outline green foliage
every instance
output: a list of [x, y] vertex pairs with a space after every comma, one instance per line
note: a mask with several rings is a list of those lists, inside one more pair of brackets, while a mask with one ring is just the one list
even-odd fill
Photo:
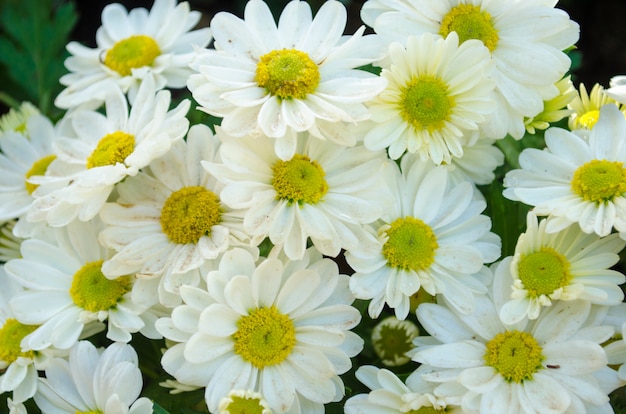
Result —
[[52, 104], [54, 98], [62, 88], [58, 80], [66, 71], [62, 63], [67, 55], [65, 47], [78, 17], [73, 2], [54, 0], [6, 0], [0, 3], [0, 75], [4, 80], [0, 100], [11, 107], [23, 101], [31, 101], [45, 114], [52, 117], [59, 111]]

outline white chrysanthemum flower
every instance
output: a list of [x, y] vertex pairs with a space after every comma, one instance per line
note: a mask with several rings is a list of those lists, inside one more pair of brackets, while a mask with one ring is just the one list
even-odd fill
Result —
[[520, 154], [519, 161], [522, 168], [510, 171], [504, 177], [504, 197], [531, 205], [538, 216], [549, 215], [546, 232], [555, 232], [577, 222], [585, 233], [595, 233], [602, 237], [608, 235], [613, 228], [626, 235], [626, 150], [626, 120], [615, 104], [609, 104], [602, 107], [599, 121], [590, 132], [587, 139], [566, 130], [558, 128], [550, 128], [545, 133], [546, 150], [527, 148]]
[[52, 243], [37, 239], [28, 239], [21, 244], [22, 258], [9, 261], [4, 265], [8, 275], [26, 290], [12, 298], [10, 304], [18, 320], [26, 324], [39, 326], [24, 338], [23, 344], [34, 350], [39, 350], [52, 346], [62, 349], [69, 349], [81, 336], [89, 333], [93, 325], [108, 320], [107, 338], [115, 341], [128, 342], [131, 338], [131, 333], [140, 332], [151, 339], [160, 337], [152, 325], [156, 318], [151, 310], [132, 302], [130, 294], [136, 275], [129, 275], [113, 280], [108, 280], [101, 271], [102, 263], [113, 254], [98, 243], [97, 236], [102, 227], [97, 219], [87, 223], [76, 221], [61, 229], [55, 229], [56, 242]]
[[[422, 304], [417, 311], [418, 320], [431, 336], [426, 338], [429, 343], [421, 344], [417, 341], [413, 359], [433, 371], [422, 376], [426, 381], [438, 384], [432, 393], [460, 401], [464, 412], [479, 413], [567, 413], [608, 412], [609, 400], [604, 384], [615, 382], [616, 373], [607, 366], [607, 356], [600, 344], [613, 336], [613, 327], [598, 325], [585, 325], [592, 309], [588, 301], [560, 301], [540, 315], [537, 320], [506, 327], [500, 321], [497, 309], [486, 294], [477, 297], [475, 310], [471, 315], [460, 314], [451, 308], [434, 304]], [[432, 336], [441, 344], [432, 344]]]
[[405, 384], [392, 372], [386, 369], [382, 369], [372, 366], [365, 365], [358, 368], [355, 375], [364, 384], [372, 390], [367, 394], [358, 394], [351, 397], [345, 402], [345, 414], [379, 414], [402, 413], [437, 413], [462, 414], [460, 407], [453, 405], [445, 397], [433, 395], [435, 385], [427, 383], [421, 377], [425, 370], [419, 368], [408, 377]]
[[136, 8], [128, 12], [120, 3], [109, 4], [102, 10], [102, 25], [96, 32], [96, 48], [92, 49], [72, 41], [66, 46], [71, 55], [65, 62], [65, 66], [71, 72], [61, 77], [60, 82], [67, 87], [57, 96], [55, 103], [57, 107], [66, 109], [85, 104], [96, 108], [105, 101], [105, 97], [111, 88], [119, 89], [123, 93], [127, 93], [131, 102], [135, 100], [140, 85], [147, 76], [155, 76], [157, 89], [185, 87], [188, 76], [193, 72], [188, 66], [194, 55], [194, 47], [206, 47], [211, 39], [211, 31], [207, 28], [191, 31], [201, 18], [201, 13], [190, 10], [188, 1], [177, 4], [176, 0], [155, 0], [152, 9]]
[[460, 45], [458, 36], [453, 32], [445, 40], [430, 34], [409, 37], [404, 48], [401, 43], [393, 42], [389, 48], [390, 65], [383, 68], [381, 76], [388, 80], [387, 88], [369, 103], [374, 125], [362, 139], [367, 148], [375, 150], [387, 148], [391, 159], [399, 159], [405, 151], [419, 154], [423, 160], [430, 159], [436, 164], [449, 163], [452, 157], [463, 157], [463, 147], [477, 139], [479, 126], [495, 108], [492, 97], [494, 82], [490, 77], [492, 66], [488, 49], [478, 40], [467, 41]]
[[46, 378], [41, 378], [34, 399], [38, 407], [45, 413], [69, 414], [82, 413], [125, 414], [152, 414], [153, 404], [147, 397], [138, 398], [141, 392], [143, 382], [136, 351], [129, 344], [113, 343], [103, 350], [97, 348], [88, 341], [80, 341], [71, 350], [68, 359], [54, 358], [45, 369]]
[[33, 193], [38, 186], [30, 181], [31, 176], [45, 175], [50, 164], [56, 157], [53, 150], [52, 145], [58, 134], [51, 121], [43, 115], [33, 114], [26, 120], [21, 132], [8, 131], [4, 133], [0, 139], [0, 222], [24, 217], [34, 201]]
[[538, 221], [537, 217], [532, 211], [527, 214], [527, 231], [519, 236], [514, 255], [503, 259], [495, 270], [494, 284], [509, 286], [510, 296], [500, 309], [500, 317], [505, 324], [514, 324], [525, 318], [536, 319], [544, 306], [551, 306], [554, 300], [568, 300], [582, 299], [598, 305], [616, 305], [622, 302], [624, 294], [620, 287], [626, 280], [622, 273], [609, 269], [619, 261], [619, 253], [626, 244], [616, 233], [602, 238], [596, 235], [582, 232], [578, 226], [571, 226], [557, 233], [546, 233], [547, 220]]
[[389, 2], [382, 0], [371, 0], [364, 3], [361, 13], [364, 22], [374, 28], [377, 34], [389, 41], [398, 41], [405, 44], [409, 36], [430, 33], [445, 37], [456, 31], [462, 43], [470, 39], [478, 39], [490, 50], [495, 66], [493, 77], [497, 85], [493, 97], [497, 104], [494, 114], [481, 127], [490, 138], [502, 138], [508, 133], [519, 139], [525, 134], [524, 118], [533, 117], [542, 111], [544, 102], [558, 94], [556, 84], [570, 68], [570, 60], [563, 51], [573, 45], [579, 38], [579, 26], [562, 10], [554, 8], [555, 1], [535, 0], [522, 1], [516, 0], [491, 1], [487, 0], [400, 0]]
[[411, 320], [399, 320], [393, 316], [389, 316], [376, 324], [372, 330], [371, 337], [371, 342], [376, 354], [384, 365], [389, 366], [400, 366], [408, 363], [411, 359], [406, 353], [413, 348], [413, 341], [419, 334], [419, 329]]
[[357, 309], [351, 306], [353, 299], [348, 287], [348, 276], [339, 274], [336, 263], [321, 256], [315, 249], [311, 247], [300, 261], [266, 258], [257, 264], [249, 253], [241, 249], [232, 249], [225, 253], [217, 270], [207, 275], [207, 290], [189, 286], [181, 286], [180, 291], [184, 304], [174, 308], [171, 318], [163, 318], [157, 321], [157, 328], [166, 338], [179, 343], [166, 351], [162, 359], [163, 368], [180, 382], [206, 387], [205, 398], [210, 412], [217, 412], [220, 401], [233, 390], [244, 389], [259, 392], [274, 412], [299, 412], [299, 407], [315, 407], [315, 412], [321, 412], [323, 404], [342, 399], [344, 386], [340, 376], [351, 368], [350, 358], [360, 352], [364, 341], [350, 330], [362, 319]]
[[267, 237], [291, 259], [301, 259], [306, 249], [308, 238], [324, 255], [336, 257], [342, 249], [357, 249], [366, 239], [364, 224], [377, 220], [392, 202], [389, 178], [395, 178], [388, 173], [394, 167], [383, 151], [373, 152], [361, 146], [345, 147], [316, 139], [305, 133], [299, 135], [295, 155], [287, 160], [280, 159], [272, 149], [270, 137], [248, 137], [234, 138], [221, 133], [222, 145], [220, 149], [221, 162], [202, 162], [205, 169], [225, 184], [220, 196], [223, 202], [230, 207], [246, 209], [243, 224], [245, 229], [251, 236], [256, 246]]
[[0, 137], [2, 137], [4, 133], [11, 132], [24, 133], [27, 126], [27, 122], [33, 115], [40, 115], [40, 110], [29, 102], [22, 102], [19, 108], [10, 108], [9, 112], [0, 116]]
[[287, 160], [294, 155], [298, 131], [309, 131], [313, 136], [348, 146], [353, 146], [357, 139], [346, 127], [345, 123], [352, 123], [369, 118], [369, 113], [363, 103], [378, 94], [385, 87], [385, 80], [371, 73], [357, 69], [381, 58], [384, 54], [384, 48], [375, 35], [363, 36], [364, 26], [351, 36], [343, 37], [347, 16], [345, 6], [334, 0], [324, 2], [313, 20], [309, 4], [303, 1], [287, 2], [277, 26], [268, 6], [262, 0], [252, 0], [247, 3], [243, 20], [224, 12], [217, 14], [211, 21], [216, 50], [204, 50], [191, 65], [198, 73], [190, 76], [188, 86], [201, 109], [213, 115], [224, 118], [221, 124], [225, 131], [234, 136], [262, 133], [275, 139], [275, 150], [281, 159]]
[[45, 221], [52, 226], [64, 226], [76, 218], [84, 222], [96, 216], [116, 185], [125, 178], [137, 174], [139, 170], [149, 165], [151, 161], [165, 154], [174, 142], [183, 138], [190, 122], [185, 118], [190, 102], [184, 99], [175, 109], [170, 110], [170, 91], [156, 91], [153, 76], [147, 76], [142, 83], [135, 101], [129, 111], [126, 99], [119, 90], [113, 89], [106, 97], [106, 115], [95, 111], [79, 110], [71, 112], [64, 120], [63, 135], [54, 141], [54, 151], [57, 157], [50, 165], [50, 169], [55, 168], [57, 162], [62, 162], [71, 166], [77, 171], [33, 177], [31, 181], [40, 185], [33, 194], [36, 198], [27, 216], [30, 221]]
[[601, 107], [607, 104], [612, 103], [619, 107], [626, 117], [626, 108], [608, 95], [602, 85], [595, 83], [589, 93], [584, 84], [580, 82], [578, 93], [567, 107], [574, 112], [568, 117], [568, 128], [573, 131], [578, 129], [591, 130], [599, 120]]
[[484, 264], [496, 261], [500, 254], [500, 241], [497, 235], [490, 232], [491, 222], [489, 217], [479, 214], [487, 207], [484, 201], [474, 197], [474, 186], [468, 181], [453, 185], [449, 182], [447, 170], [442, 166], [435, 166], [429, 161], [412, 160], [408, 158], [402, 162], [402, 175], [395, 190], [395, 205], [386, 218], [377, 222], [373, 230], [375, 241], [371, 248], [362, 247], [348, 250], [346, 257], [348, 264], [356, 271], [350, 280], [350, 288], [358, 299], [371, 299], [368, 310], [371, 317], [379, 317], [385, 303], [394, 309], [397, 318], [405, 319], [409, 312], [410, 297], [421, 288], [432, 295], [441, 294], [463, 312], [471, 312], [475, 293], [487, 293], [486, 284], [490, 282], [490, 274]]
[[[156, 292], [149, 287], [154, 284], [146, 279], [161, 278], [157, 283], [158, 296], [162, 303], [172, 306], [180, 302], [166, 293], [177, 295], [179, 286], [183, 284], [197, 285], [200, 281], [202, 265], [218, 256], [234, 245], [242, 245], [248, 238], [243, 229], [243, 215], [223, 205], [218, 196], [219, 190], [217, 181], [202, 168], [201, 161], [211, 161], [215, 159], [219, 141], [207, 126], [198, 125], [191, 127], [186, 141], [178, 141], [167, 154], [151, 163], [149, 172], [142, 172], [117, 186], [118, 198], [115, 203], [106, 203], [99, 215], [107, 226], [100, 234], [99, 239], [102, 244], [118, 251], [102, 265], [102, 272], [111, 279], [131, 273], [141, 274], [137, 289], [154, 298]], [[139, 302], [146, 301], [134, 296]]]

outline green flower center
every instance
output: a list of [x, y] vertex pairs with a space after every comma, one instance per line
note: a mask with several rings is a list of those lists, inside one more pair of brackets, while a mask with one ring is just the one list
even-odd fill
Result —
[[412, 322], [404, 320], [402, 321], [391, 316], [377, 324], [372, 333], [372, 342], [377, 355], [379, 356], [384, 364], [391, 366], [395, 366], [404, 364], [410, 361], [410, 357], [405, 354], [413, 348], [412, 340], [419, 335], [418, 329]]
[[252, 311], [246, 316], [242, 316], [237, 323], [238, 330], [233, 335], [235, 352], [248, 362], [260, 369], [283, 362], [289, 355], [296, 342], [295, 331], [295, 326], [289, 317], [280, 313], [275, 306], [267, 308], [258, 308]]
[[448, 95], [448, 86], [441, 80], [433, 76], [422, 76], [413, 79], [402, 89], [399, 104], [400, 113], [404, 120], [416, 129], [421, 130], [426, 129], [430, 132], [442, 129], [446, 121], [450, 120], [452, 109], [455, 105], [454, 98]]
[[530, 297], [537, 297], [541, 295], [548, 295], [552, 293], [556, 290], [567, 285], [571, 281], [572, 277], [569, 271], [570, 264], [566, 257], [550, 247], [542, 247], [541, 250], [522, 257], [518, 264], [518, 275]]
[[273, 175], [272, 184], [277, 194], [277, 199], [282, 200], [287, 200], [290, 205], [296, 202], [300, 205], [306, 204], [315, 204], [321, 200], [328, 190], [328, 185], [325, 179], [325, 173], [322, 167], [315, 161], [311, 161], [309, 157], [297, 153], [292, 159], [288, 161], [278, 160], [272, 167]]
[[481, 11], [480, 7], [470, 4], [461, 4], [454, 7], [446, 14], [442, 20], [439, 33], [445, 38], [449, 33], [454, 31], [458, 34], [460, 43], [470, 39], [479, 39], [492, 53], [498, 44], [499, 38], [498, 33], [494, 26], [493, 20], [488, 12]]
[[231, 400], [225, 408], [220, 409], [220, 413], [239, 414], [262, 414], [266, 412], [266, 408], [261, 400], [257, 397], [235, 396], [231, 396], [230, 399]]
[[35, 357], [33, 351], [22, 352], [20, 344], [23, 338], [34, 331], [39, 326], [33, 325], [24, 325], [12, 318], [8, 318], [0, 330], [0, 361], [10, 364], [17, 360], [20, 357], [31, 358]]
[[320, 80], [320, 75], [318, 67], [305, 52], [293, 49], [283, 49], [281, 50], [274, 50], [260, 57], [256, 70], [255, 80], [259, 86], [266, 89], [271, 95], [276, 96], [281, 99], [303, 99], [310, 93], [314, 92], [319, 84]]
[[572, 191], [581, 196], [584, 200], [594, 202], [598, 204], [610, 201], [615, 197], [620, 196], [626, 192], [626, 170], [621, 162], [594, 159], [579, 167], [574, 173], [571, 184]]
[[203, 235], [211, 235], [211, 228], [221, 222], [220, 200], [216, 194], [209, 190], [201, 186], [184, 187], [172, 193], [165, 202], [162, 208], [160, 220], [161, 226], [163, 231], [173, 243], [183, 244], [197, 243]]
[[107, 51], [103, 62], [106, 66], [124, 76], [129, 76], [132, 69], [151, 65], [154, 61], [161, 53], [159, 46], [153, 38], [145, 35], [134, 35], [114, 43], [112, 48]]
[[124, 276], [111, 280], [107, 279], [103, 274], [101, 270], [103, 260], [93, 262], [89, 262], [82, 267], [74, 274], [70, 291], [70, 295], [76, 305], [91, 312], [105, 311], [112, 308], [120, 301], [124, 294], [130, 291], [132, 283], [130, 276]]
[[435, 252], [438, 247], [437, 239], [430, 226], [429, 226], [419, 219], [410, 217], [396, 219], [386, 231], [386, 235], [388, 239], [383, 246], [382, 253], [387, 260], [388, 266], [405, 270], [412, 270], [416, 271], [428, 269], [434, 261], [435, 256]]
[[28, 193], [31, 194], [38, 188], [38, 184], [33, 184], [27, 181], [30, 177], [35, 176], [42, 176], [46, 174], [47, 169], [52, 162], [56, 159], [56, 155], [52, 154], [40, 159], [34, 162], [30, 169], [25, 173], [25, 187]]
[[544, 360], [541, 347], [533, 336], [527, 333], [514, 330], [498, 334], [485, 345], [487, 349], [484, 355], [484, 359], [487, 365], [492, 367], [508, 382], [520, 383], [525, 380], [531, 380], [533, 375], [542, 368], [541, 362]]
[[585, 113], [577, 119], [577, 123], [584, 128], [588, 129], [592, 129], [598, 121], [600, 116], [600, 110], [592, 110]]
[[95, 149], [87, 159], [87, 169], [109, 165], [114, 165], [118, 163], [124, 163], [125, 159], [134, 151], [135, 143], [134, 135], [121, 131], [117, 131], [106, 135], [99, 141]]

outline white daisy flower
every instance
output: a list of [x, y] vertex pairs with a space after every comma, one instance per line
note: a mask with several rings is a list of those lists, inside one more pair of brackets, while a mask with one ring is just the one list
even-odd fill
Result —
[[348, 287], [348, 276], [339, 274], [336, 263], [323, 257], [312, 247], [307, 251], [302, 260], [296, 261], [267, 258], [256, 264], [249, 253], [241, 249], [233, 249], [224, 254], [218, 270], [210, 272], [207, 277], [207, 290], [182, 285], [180, 291], [184, 304], [174, 308], [171, 318], [162, 318], [157, 323], [157, 328], [166, 338], [179, 343], [166, 351], [162, 359], [163, 368], [180, 382], [206, 387], [205, 398], [210, 412], [216, 412], [220, 403], [232, 390], [243, 389], [260, 393], [274, 412], [300, 412], [293, 407], [316, 407], [314, 412], [321, 412], [323, 404], [343, 398], [344, 386], [340, 376], [351, 368], [350, 358], [361, 351], [364, 341], [350, 330], [359, 323], [361, 316], [357, 309], [349, 305], [354, 301]]
[[538, 216], [549, 215], [546, 231], [552, 233], [577, 222], [585, 233], [595, 233], [602, 237], [608, 235], [613, 228], [621, 232], [626, 232], [626, 169], [623, 164], [626, 160], [626, 120], [615, 104], [608, 104], [601, 108], [599, 121], [590, 132], [588, 139], [563, 129], [553, 127], [547, 130], [545, 136], [546, 150], [527, 148], [520, 154], [519, 161], [522, 168], [509, 171], [504, 178], [504, 196], [512, 200], [519, 201], [535, 207], [534, 211]]
[[593, 85], [589, 93], [584, 84], [580, 83], [578, 92], [568, 107], [572, 112], [568, 119], [568, 128], [573, 131], [581, 129], [586, 130], [591, 130], [599, 120], [601, 107], [610, 103], [614, 104], [626, 115], [626, 107], [620, 104], [614, 99], [609, 96], [603, 86], [597, 83]]
[[187, 1], [177, 4], [176, 0], [155, 0], [152, 9], [136, 8], [128, 12], [120, 3], [108, 4], [102, 11], [102, 26], [96, 31], [96, 49], [89, 48], [76, 42], [71, 42], [66, 46], [71, 55], [66, 59], [65, 66], [71, 72], [60, 78], [60, 83], [67, 87], [55, 98], [55, 106], [65, 109], [72, 108], [85, 104], [94, 108], [100, 106], [111, 88], [115, 88], [128, 95], [131, 102], [135, 100], [140, 85], [148, 75], [155, 77], [156, 89], [184, 87], [188, 77], [192, 72], [188, 66], [194, 55], [194, 47], [206, 47], [211, 39], [211, 31], [207, 28], [190, 31], [201, 19], [201, 13], [191, 10]]
[[20, 218], [17, 233], [22, 237], [30, 236], [29, 226], [24, 219], [34, 200], [33, 193], [39, 185], [30, 181], [31, 177], [45, 175], [52, 161], [56, 159], [51, 143], [56, 139], [59, 133], [50, 120], [43, 115], [33, 114], [25, 120], [20, 132], [10, 131], [4, 133], [0, 139], [0, 222]]
[[153, 404], [147, 397], [138, 398], [141, 392], [143, 382], [136, 351], [129, 345], [120, 343], [113, 343], [103, 350], [97, 348], [88, 341], [79, 341], [71, 350], [68, 359], [56, 358], [50, 361], [45, 370], [46, 378], [41, 378], [34, 399], [38, 407], [45, 413], [70, 414], [80, 413], [125, 414], [152, 414]]
[[624, 274], [609, 269], [619, 261], [619, 253], [626, 244], [616, 233], [602, 238], [596, 235], [582, 232], [578, 226], [571, 226], [557, 233], [546, 233], [547, 220], [538, 221], [537, 217], [532, 211], [527, 214], [527, 231], [519, 236], [514, 255], [503, 259], [495, 270], [494, 284], [501, 285], [510, 292], [509, 299], [500, 308], [500, 317], [505, 324], [514, 324], [525, 318], [536, 319], [544, 306], [551, 306], [554, 300], [568, 300], [582, 299], [598, 305], [618, 305], [625, 297], [620, 285], [626, 281]]
[[262, 0], [250, 0], [246, 6], [243, 20], [224, 12], [216, 14], [211, 22], [216, 50], [202, 50], [191, 65], [198, 73], [189, 76], [188, 87], [204, 112], [224, 118], [221, 124], [225, 131], [234, 136], [262, 133], [275, 139], [275, 150], [281, 159], [288, 160], [294, 155], [297, 132], [308, 131], [314, 136], [348, 146], [353, 146], [357, 139], [343, 124], [356, 122], [370, 117], [363, 103], [378, 94], [385, 87], [385, 80], [371, 73], [357, 69], [381, 58], [384, 54], [383, 46], [374, 35], [363, 36], [364, 26], [351, 36], [343, 37], [347, 16], [346, 9], [339, 1], [330, 0], [323, 3], [313, 20], [309, 4], [303, 1], [287, 2], [277, 25], [268, 6]]
[[439, 413], [462, 414], [460, 407], [450, 404], [447, 399], [433, 394], [435, 386], [424, 381], [421, 377], [425, 370], [419, 368], [408, 377], [405, 384], [392, 372], [386, 369], [382, 369], [372, 366], [365, 365], [358, 368], [355, 375], [364, 384], [372, 390], [367, 394], [358, 394], [351, 397], [345, 402], [345, 414], [379, 414], [400, 413]]
[[108, 280], [101, 271], [102, 263], [112, 256], [112, 252], [99, 245], [97, 235], [103, 226], [97, 219], [87, 223], [76, 221], [65, 227], [55, 231], [56, 243], [35, 239], [25, 240], [21, 246], [22, 258], [8, 261], [4, 267], [9, 276], [25, 289], [21, 294], [12, 298], [10, 304], [18, 320], [25, 324], [40, 325], [23, 339], [23, 345], [37, 351], [52, 346], [62, 349], [68, 349], [82, 336], [87, 336], [98, 322], [108, 321], [107, 337], [113, 341], [129, 342], [133, 332], [141, 332], [152, 339], [160, 337], [150, 324], [156, 319], [151, 310], [132, 302], [130, 292], [135, 279], [135, 275], [129, 275], [113, 280]]
[[605, 383], [614, 382], [615, 372], [607, 367], [607, 356], [600, 344], [610, 338], [615, 330], [609, 326], [587, 326], [586, 322], [590, 314], [591, 304], [587, 301], [560, 301], [540, 315], [536, 321], [505, 327], [500, 321], [497, 310], [487, 295], [477, 297], [475, 310], [471, 315], [460, 314], [452, 308], [434, 304], [422, 304], [416, 312], [421, 325], [442, 344], [420, 344], [418, 340], [413, 359], [428, 367], [433, 371], [422, 376], [425, 381], [437, 383], [433, 393], [460, 401], [464, 412], [499, 413], [573, 413], [604, 412], [610, 399], [603, 388]]
[[39, 109], [29, 102], [22, 102], [18, 108], [10, 108], [8, 112], [0, 116], [0, 137], [2, 137], [4, 133], [11, 132], [24, 133], [27, 128], [27, 122], [33, 115], [40, 115]]
[[355, 271], [350, 280], [350, 288], [358, 299], [371, 299], [368, 310], [372, 319], [379, 316], [385, 304], [393, 308], [398, 319], [406, 319], [410, 308], [410, 297], [421, 288], [432, 295], [442, 294], [462, 312], [471, 312], [475, 293], [486, 293], [489, 273], [484, 265], [496, 260], [500, 254], [500, 241], [497, 235], [490, 232], [491, 222], [489, 217], [479, 214], [487, 207], [484, 201], [474, 197], [474, 186], [468, 182], [450, 185], [447, 170], [442, 166], [434, 166], [429, 162], [402, 160], [402, 176], [398, 181], [395, 196], [396, 204], [387, 216], [375, 224], [372, 231], [375, 241], [371, 248], [348, 249], [346, 256], [347, 262]]
[[220, 150], [221, 162], [201, 161], [204, 168], [225, 184], [220, 196], [224, 203], [233, 208], [247, 209], [243, 221], [244, 229], [252, 236], [253, 244], [257, 245], [267, 237], [293, 260], [301, 259], [307, 247], [307, 238], [326, 256], [336, 257], [342, 249], [356, 249], [366, 240], [363, 224], [373, 222], [383, 215], [392, 199], [389, 187], [390, 172], [394, 168], [383, 151], [373, 152], [361, 146], [345, 147], [316, 139], [306, 133], [299, 135], [295, 155], [286, 161], [279, 158], [271, 148], [271, 138], [263, 137], [253, 138], [249, 137], [235, 138], [219, 133], [222, 143]]
[[[160, 278], [159, 289], [176, 295], [181, 284], [197, 285], [201, 279], [200, 270], [205, 262], [216, 259], [230, 247], [243, 244], [248, 238], [243, 229], [243, 215], [223, 205], [218, 196], [219, 190], [217, 181], [202, 168], [201, 161], [215, 159], [220, 142], [206, 125], [196, 125], [191, 128], [186, 141], [178, 141], [166, 155], [151, 163], [149, 172], [143, 172], [119, 185], [117, 190], [119, 197], [115, 203], [106, 203], [99, 215], [107, 226], [100, 234], [99, 239], [102, 244], [118, 252], [103, 263], [102, 270], [107, 277], [114, 278], [131, 273], [140, 273], [141, 279]], [[167, 301], [165, 292], [161, 292], [161, 302]]]
[[96, 216], [117, 183], [125, 178], [136, 174], [153, 160], [165, 154], [174, 142], [183, 138], [190, 122], [185, 118], [190, 102], [184, 99], [175, 109], [170, 110], [170, 91], [156, 91], [154, 79], [147, 75], [142, 84], [134, 103], [128, 112], [128, 103], [120, 91], [114, 89], [106, 96], [106, 116], [96, 111], [79, 110], [69, 113], [64, 120], [63, 135], [54, 141], [54, 151], [57, 157], [49, 167], [55, 168], [57, 162], [64, 162], [75, 170], [31, 178], [32, 182], [40, 184], [33, 195], [37, 198], [27, 216], [29, 221], [45, 221], [52, 226], [64, 226], [76, 218], [84, 222]]
[[409, 36], [430, 33], [445, 37], [453, 32], [457, 33], [461, 43], [473, 39], [480, 40], [489, 50], [496, 67], [491, 77], [497, 82], [493, 98], [497, 103], [495, 113], [481, 126], [488, 136], [496, 139], [504, 137], [508, 133], [519, 139], [525, 134], [524, 117], [532, 118], [543, 110], [543, 103], [558, 94], [556, 84], [570, 68], [570, 60], [563, 51], [573, 45], [579, 38], [579, 28], [564, 11], [554, 8], [554, 1], [534, 0], [525, 1], [511, 0], [494, 1], [486, 0], [400, 0], [389, 2], [382, 0], [369, 0], [363, 5], [361, 16], [364, 22], [375, 29], [377, 34], [389, 41], [398, 41], [405, 44]]
[[463, 146], [477, 139], [479, 126], [496, 107], [491, 96], [495, 84], [489, 76], [493, 68], [488, 49], [478, 40], [467, 41], [459, 45], [459, 37], [454, 32], [444, 40], [428, 33], [418, 37], [412, 35], [406, 42], [406, 48], [400, 43], [394, 41], [389, 48], [389, 65], [384, 67], [380, 75], [388, 81], [387, 88], [369, 103], [374, 125], [362, 139], [367, 148], [375, 150], [387, 148], [391, 159], [399, 159], [405, 151], [419, 154], [422, 159], [430, 159], [436, 164], [449, 163], [452, 157], [463, 157]]

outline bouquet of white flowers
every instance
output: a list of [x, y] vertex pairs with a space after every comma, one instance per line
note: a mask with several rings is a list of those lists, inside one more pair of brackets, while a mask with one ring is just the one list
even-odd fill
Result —
[[[6, 29], [0, 63], [33, 56], [36, 106], [12, 96], [16, 89], [9, 85], [0, 99], [11, 108], [0, 120], [0, 410], [12, 413], [130, 414], [263, 413], [429, 414], [434, 413], [613, 413], [626, 408], [626, 310], [620, 254], [626, 245], [626, 79], [615, 75], [609, 88], [574, 86], [570, 75], [580, 26], [550, 0], [367, 0], [359, 10], [363, 25], [347, 34], [347, 2], [327, 0], [314, 7], [305, 1], [291, 0], [280, 11], [262, 0], [247, 0], [242, 17], [223, 10], [206, 20], [186, 2], [157, 0], [148, 8], [127, 8], [114, 2], [103, 8], [93, 48], [68, 39], [77, 17], [73, 3], [29, 0], [0, 7]], [[7, 79], [27, 78], [30, 65], [9, 69]], [[46, 79], [62, 84], [61, 92], [51, 95]]]

